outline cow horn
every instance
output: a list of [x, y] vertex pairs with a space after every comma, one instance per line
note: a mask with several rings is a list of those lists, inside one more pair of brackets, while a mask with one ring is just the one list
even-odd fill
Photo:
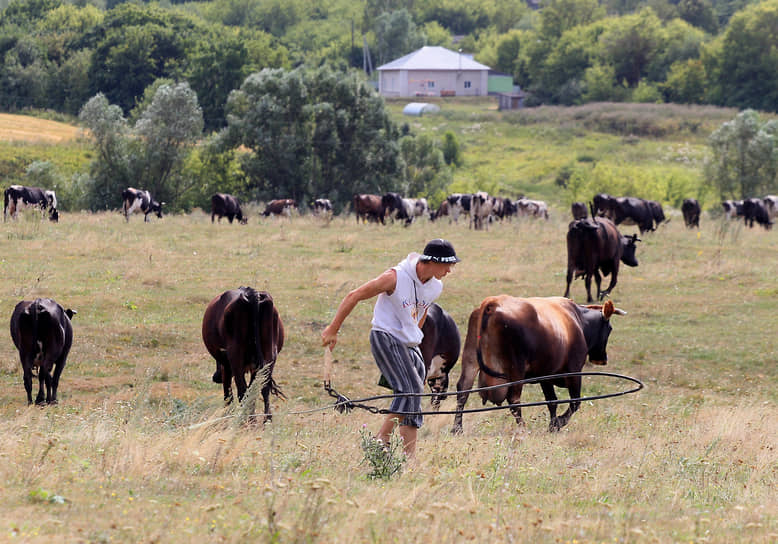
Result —
[[603, 305], [602, 310], [603, 316], [605, 320], [609, 320], [610, 318], [613, 314], [615, 309], [612, 301], [611, 300], [607, 300]]

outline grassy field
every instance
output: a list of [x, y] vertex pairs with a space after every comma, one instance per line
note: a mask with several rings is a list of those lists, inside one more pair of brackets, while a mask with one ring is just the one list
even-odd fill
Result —
[[[410, 227], [357, 225], [351, 216], [326, 224], [307, 218], [279, 221], [264, 219], [252, 208], [248, 225], [212, 224], [202, 211], [145, 223], [135, 217], [127, 225], [119, 214], [64, 214], [56, 226], [30, 215], [0, 225], [0, 313], [8, 320], [17, 301], [46, 295], [79, 312], [73, 321], [75, 341], [60, 384], [59, 406], [27, 407], [18, 357], [7, 331], [0, 336], [0, 535], [15, 542], [696, 542], [777, 542], [778, 534], [778, 430], [776, 407], [778, 306], [776, 233], [703, 218], [700, 231], [685, 229], [678, 214], [638, 245], [639, 268], [623, 269], [612, 298], [629, 315], [614, 319], [606, 370], [643, 379], [646, 389], [634, 395], [584, 404], [561, 433], [547, 434], [548, 414], [544, 407], [524, 409], [527, 428], [519, 431], [505, 410], [464, 416], [464, 435], [451, 436], [452, 415], [428, 416], [419, 434], [418, 463], [391, 481], [369, 481], [360, 442], [362, 426], [375, 432], [381, 417], [362, 411], [340, 415], [330, 409], [303, 413], [331, 402], [321, 388], [322, 356], [318, 336], [344, 294], [436, 236], [451, 239], [463, 261], [448, 278], [440, 302], [455, 318], [463, 334], [469, 312], [487, 295], [550, 296], [564, 293], [567, 210], [556, 206], [549, 222], [513, 221], [477, 233], [460, 224], [421, 222]], [[273, 295], [288, 333], [274, 375], [289, 400], [273, 399], [274, 421], [266, 426], [244, 426], [222, 403], [221, 387], [209, 381], [214, 368], [200, 337], [201, 316], [210, 298], [241, 284], [267, 290]], [[381, 394], [367, 339], [372, 306], [364, 302], [345, 323], [336, 352], [334, 386], [353, 398]], [[618, 391], [623, 384], [584, 377], [584, 395]], [[539, 386], [527, 386], [523, 400], [540, 400]], [[576, 301], [586, 300], [580, 279], [571, 290]], [[472, 395], [467, 407], [481, 406]], [[454, 409], [451, 397], [442, 409]]]

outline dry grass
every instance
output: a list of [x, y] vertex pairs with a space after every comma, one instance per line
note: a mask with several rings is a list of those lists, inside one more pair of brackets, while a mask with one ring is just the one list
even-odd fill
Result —
[[31, 116], [0, 113], [0, 141], [7, 142], [50, 143], [63, 143], [77, 138], [81, 130], [77, 127], [60, 122], [36, 118]]
[[[566, 212], [557, 211], [550, 222], [510, 222], [479, 233], [460, 225], [420, 223], [409, 228], [355, 225], [352, 218], [337, 218], [327, 226], [303, 217], [290, 222], [251, 217], [249, 225], [211, 225], [205, 213], [171, 217], [145, 224], [135, 218], [127, 225], [118, 214], [65, 214], [56, 226], [29, 216], [1, 225], [0, 314], [9, 317], [18, 299], [47, 295], [80, 312], [74, 319], [75, 343], [61, 381], [59, 406], [44, 408], [26, 407], [18, 359], [8, 334], [0, 342], [0, 531], [20, 542], [469, 542], [775, 542], [778, 538], [778, 427], [775, 420], [777, 306], [775, 232], [721, 226], [705, 218], [700, 232], [686, 230], [677, 216], [639, 247], [640, 268], [623, 270], [613, 300], [630, 314], [614, 322], [608, 370], [638, 377], [647, 384], [640, 394], [583, 405], [562, 433], [548, 434], [545, 408], [524, 409], [528, 427], [519, 432], [505, 411], [464, 415], [464, 436], [449, 435], [452, 416], [427, 417], [420, 434], [418, 464], [391, 482], [368, 481], [359, 446], [360, 427], [376, 428], [379, 417], [361, 411], [343, 416], [330, 410], [297, 414], [329, 403], [321, 387], [320, 332], [344, 294], [436, 236], [450, 238], [464, 260], [447, 281], [441, 301], [463, 330], [470, 310], [487, 294], [560, 295], [564, 290]], [[272, 292], [288, 333], [274, 376], [290, 400], [273, 399], [274, 422], [264, 427], [245, 427], [222, 406], [220, 386], [209, 382], [213, 367], [200, 338], [200, 323], [206, 303], [222, 290], [248, 284]], [[380, 393], [367, 342], [371, 305], [363, 304], [346, 321], [336, 352], [335, 387], [354, 398]], [[613, 390], [619, 385], [584, 378], [586, 395]], [[525, 388], [525, 400], [539, 400], [539, 387]], [[571, 292], [578, 301], [585, 295], [580, 279]]]

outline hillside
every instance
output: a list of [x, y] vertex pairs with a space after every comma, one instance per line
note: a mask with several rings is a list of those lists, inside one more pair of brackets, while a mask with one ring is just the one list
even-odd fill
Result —
[[42, 119], [23, 115], [0, 113], [0, 141], [4, 142], [53, 143], [69, 142], [77, 138], [80, 133], [81, 129], [71, 125], [55, 121]]

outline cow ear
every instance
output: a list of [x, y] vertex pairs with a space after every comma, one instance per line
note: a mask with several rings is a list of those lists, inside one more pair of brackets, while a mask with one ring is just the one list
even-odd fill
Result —
[[74, 315], [76, 315], [78, 312], [69, 308], [65, 310], [65, 312], [69, 319], [72, 319]]
[[613, 314], [615, 309], [612, 301], [611, 300], [607, 300], [604, 304], [602, 308], [602, 313], [605, 320], [609, 320], [610, 318]]

